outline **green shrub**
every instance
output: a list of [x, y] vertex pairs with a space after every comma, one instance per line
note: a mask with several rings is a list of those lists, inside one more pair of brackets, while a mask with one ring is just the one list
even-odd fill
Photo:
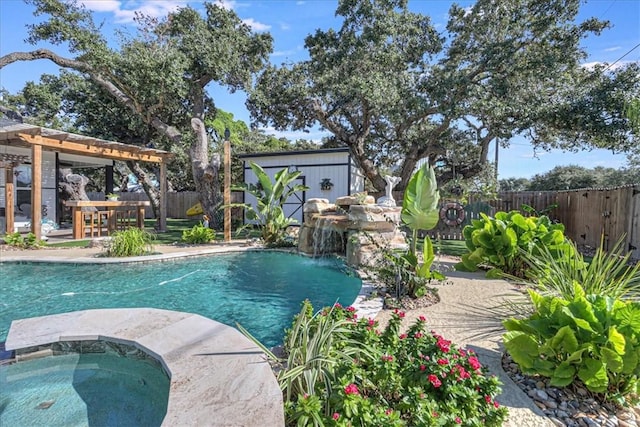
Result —
[[403, 312], [396, 311], [386, 328], [381, 332], [373, 319], [358, 319], [352, 307], [344, 308], [338, 305], [324, 309], [314, 316], [309, 315], [309, 304], [297, 316], [284, 344], [288, 357], [277, 378], [283, 390], [287, 425], [344, 426], [478, 425], [501, 426], [508, 412], [494, 398], [499, 392], [499, 380], [493, 376], [488, 376], [473, 352], [460, 349], [437, 334], [425, 332], [425, 318], [419, 318], [404, 334], [399, 332]]
[[432, 280], [444, 280], [445, 276], [438, 272], [430, 270], [435, 258], [432, 242], [429, 237], [425, 237], [423, 247], [422, 262], [420, 262], [417, 256], [410, 250], [403, 252], [394, 251], [388, 248], [381, 248], [382, 254], [381, 262], [377, 266], [376, 271], [378, 278], [385, 286], [387, 292], [399, 299], [406, 295], [412, 298], [419, 298], [431, 291], [428, 287]]
[[579, 283], [586, 294], [593, 294], [607, 296], [618, 299], [633, 299], [637, 300], [640, 295], [640, 264], [636, 263], [632, 265], [629, 261], [631, 256], [630, 252], [624, 253], [624, 237], [616, 242], [611, 250], [605, 252], [602, 242], [590, 262], [586, 262], [572, 241], [568, 243], [572, 246], [573, 256], [557, 257], [547, 248], [541, 248], [537, 255], [525, 254], [523, 257], [528, 267], [527, 274], [529, 284], [544, 294], [554, 294], [566, 299], [573, 299], [574, 283]]
[[215, 239], [215, 232], [210, 227], [206, 227], [202, 224], [196, 224], [189, 230], [184, 230], [182, 234], [182, 241], [191, 244], [200, 244], [209, 243]]
[[153, 248], [152, 242], [156, 237], [152, 234], [139, 228], [132, 227], [125, 230], [114, 232], [108, 245], [106, 248], [106, 255], [112, 257], [121, 257], [138, 256], [148, 254], [152, 252]]
[[43, 246], [42, 242], [38, 240], [34, 233], [30, 232], [25, 236], [18, 232], [6, 234], [3, 239], [5, 243], [11, 246], [19, 248], [28, 249], [33, 249], [38, 248]]
[[640, 304], [636, 302], [626, 302], [604, 295], [586, 294], [578, 282], [574, 282], [571, 299], [550, 295], [544, 296], [533, 290], [528, 290], [535, 312], [525, 319], [509, 319], [502, 323], [508, 332], [503, 336], [506, 349], [525, 374], [536, 374], [551, 378], [551, 385], [562, 387], [579, 380], [592, 392], [603, 393], [605, 398], [622, 404], [626, 398], [635, 401], [640, 390], [638, 379], [640, 372], [639, 358], [640, 354]]
[[507, 274], [518, 277], [524, 277], [526, 269], [526, 263], [522, 255], [529, 254], [537, 256], [544, 247], [554, 258], [572, 257], [575, 252], [574, 248], [569, 244], [564, 234], [564, 225], [553, 223], [547, 216], [533, 217], [525, 217], [517, 211], [497, 212], [493, 219], [480, 212], [481, 219], [472, 220], [472, 224], [463, 227], [463, 235], [469, 252], [462, 256], [462, 261], [455, 266], [458, 270], [476, 271], [479, 265], [485, 265], [493, 268], [487, 274], [491, 277], [497, 277], [503, 274]]

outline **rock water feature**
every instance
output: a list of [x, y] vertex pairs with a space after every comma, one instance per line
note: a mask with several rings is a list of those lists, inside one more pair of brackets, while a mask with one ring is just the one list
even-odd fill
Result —
[[378, 247], [403, 248], [407, 247], [404, 234], [399, 230], [401, 207], [396, 207], [395, 202], [390, 195], [393, 184], [388, 186], [388, 198], [384, 198], [384, 205], [376, 204], [373, 196], [347, 196], [339, 197], [333, 204], [326, 199], [310, 199], [304, 206], [304, 222], [300, 230], [299, 239], [299, 251], [314, 256], [320, 256], [335, 253], [345, 255], [348, 264], [354, 267], [375, 264], [375, 257], [379, 252]]

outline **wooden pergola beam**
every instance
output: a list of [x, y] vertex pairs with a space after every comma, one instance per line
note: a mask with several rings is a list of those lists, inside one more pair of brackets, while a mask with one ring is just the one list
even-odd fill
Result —
[[85, 140], [75, 141], [49, 136], [35, 135], [20, 132], [16, 135], [19, 140], [30, 145], [37, 145], [51, 149], [55, 151], [81, 155], [106, 158], [114, 160], [129, 161], [140, 161], [158, 163], [163, 163], [167, 161], [170, 154], [162, 155], [153, 150], [143, 149], [139, 150], [130, 146], [122, 147], [125, 144], [107, 143], [102, 143], [97, 140]]

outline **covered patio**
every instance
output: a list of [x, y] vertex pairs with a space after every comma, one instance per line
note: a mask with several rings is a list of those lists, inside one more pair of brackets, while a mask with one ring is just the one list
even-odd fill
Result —
[[[0, 173], [0, 186], [4, 185], [4, 191], [0, 192], [0, 206], [4, 211], [5, 226], [0, 229], [0, 233], [14, 231], [16, 215], [17, 190], [30, 191], [30, 208], [28, 213], [31, 231], [38, 239], [42, 239], [41, 224], [43, 219], [53, 219], [54, 223], [59, 221], [55, 212], [60, 204], [58, 193], [58, 172], [61, 166], [76, 165], [88, 165], [105, 167], [112, 177], [114, 160], [156, 163], [159, 167], [159, 204], [158, 227], [159, 231], [166, 230], [166, 203], [167, 181], [166, 164], [174, 156], [167, 151], [130, 145], [18, 122], [0, 116], [0, 169], [4, 169], [4, 174]], [[25, 188], [16, 188], [21, 165], [30, 165], [30, 178], [28, 184], [23, 184]], [[113, 183], [107, 178], [106, 192], [112, 191]]]

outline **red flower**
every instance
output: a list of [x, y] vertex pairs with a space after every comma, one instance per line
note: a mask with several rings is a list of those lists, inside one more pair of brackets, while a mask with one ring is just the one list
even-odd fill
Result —
[[445, 339], [441, 337], [438, 337], [436, 345], [437, 345], [440, 350], [446, 353], [448, 353], [450, 349], [450, 347], [451, 341]]
[[376, 324], [375, 320], [374, 320], [370, 318], [368, 320], [368, 325], [371, 326], [375, 326], [375, 322]]
[[436, 388], [439, 388], [442, 384], [440, 380], [436, 375], [432, 374], [431, 373], [428, 377], [428, 379], [432, 385]]
[[405, 313], [401, 311], [400, 311], [397, 309], [395, 309], [394, 312], [399, 318], [403, 318], [405, 317]]
[[414, 337], [418, 339], [422, 337], [424, 335], [420, 332], [416, 332], [414, 336]]
[[347, 386], [344, 388], [345, 394], [349, 395], [351, 394], [358, 395], [359, 393], [358, 386], [352, 383]]
[[391, 355], [382, 355], [381, 358], [384, 361], [389, 361], [389, 362], [393, 361], [393, 356]]
[[420, 369], [421, 371], [425, 371], [426, 370], [426, 366], [424, 365], [420, 365]]
[[447, 365], [448, 363], [449, 362], [445, 359], [441, 358], [437, 360], [437, 363], [440, 365]]
[[346, 311], [350, 312], [354, 312], [356, 309], [352, 306], [350, 306], [346, 308]]
[[336, 412], [334, 414], [333, 412], [332, 418], [337, 421], [340, 417], [340, 414]]
[[491, 403], [491, 397], [489, 395], [485, 395], [484, 398], [486, 402], [487, 403]]
[[468, 359], [468, 361], [471, 367], [475, 370], [477, 370], [481, 368], [481, 365], [478, 359], [474, 356], [470, 356]]
[[463, 421], [459, 418], [461, 417], [456, 417], [455, 420], [456, 424], [461, 424], [462, 422]]
[[494, 404], [493, 402], [495, 408], [499, 408], [499, 406], [500, 406], [498, 401], [496, 400], [495, 399]]
[[407, 338], [407, 334], [406, 333], [402, 333], [404, 334], [399, 335], [399, 339], [401, 339], [402, 340]]
[[426, 319], [425, 316], [421, 315], [419, 316], [419, 320], [423, 322], [427, 320]]

